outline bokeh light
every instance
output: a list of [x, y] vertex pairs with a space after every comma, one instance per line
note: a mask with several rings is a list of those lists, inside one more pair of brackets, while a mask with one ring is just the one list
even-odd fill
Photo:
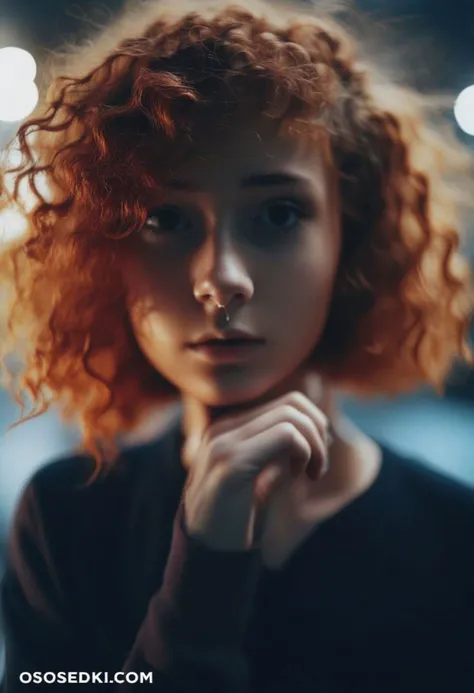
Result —
[[0, 49], [0, 82], [4, 83], [5, 81], [12, 80], [26, 82], [34, 81], [37, 70], [36, 62], [33, 56], [27, 51], [17, 47], [10, 46]]
[[0, 50], [0, 121], [7, 122], [14, 122], [21, 121], [31, 114], [37, 104], [39, 96], [38, 89], [34, 81], [37, 69], [35, 60], [29, 52], [20, 48], [10, 46]]
[[463, 90], [459, 95], [456, 100], [454, 108], [454, 115], [459, 126], [467, 135], [474, 135], [474, 85], [471, 85]]

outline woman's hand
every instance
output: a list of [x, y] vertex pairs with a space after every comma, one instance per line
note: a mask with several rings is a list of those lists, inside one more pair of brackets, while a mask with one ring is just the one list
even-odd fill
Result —
[[270, 402], [240, 414], [223, 417], [209, 426], [197, 448], [185, 490], [184, 506], [187, 531], [209, 547], [218, 550], [245, 550], [253, 546], [256, 514], [271, 503], [272, 494], [288, 481], [301, 477], [315, 482], [326, 472], [328, 461], [328, 419], [305, 392], [304, 383], [300, 391], [292, 391]]

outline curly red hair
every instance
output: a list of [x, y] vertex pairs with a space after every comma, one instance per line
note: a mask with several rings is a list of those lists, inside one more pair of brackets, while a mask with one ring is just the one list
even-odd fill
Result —
[[[455, 177], [469, 168], [470, 159], [455, 139], [430, 124], [431, 99], [383, 77], [373, 64], [360, 58], [357, 40], [332, 16], [286, 2], [243, 0], [229, 5], [218, 2], [136, 3], [87, 44], [58, 53], [49, 68], [47, 96], [31, 117], [19, 128], [16, 141], [23, 156], [20, 166], [4, 171], [4, 204], [19, 207], [27, 224], [26, 236], [5, 244], [0, 253], [0, 275], [7, 308], [7, 329], [2, 341], [4, 363], [14, 353], [22, 362], [5, 369], [8, 385], [20, 400], [26, 390], [34, 405], [28, 419], [57, 402], [65, 419], [80, 422], [84, 448], [101, 461], [113, 461], [117, 435], [132, 430], [152, 407], [175, 400], [180, 393], [142, 356], [129, 322], [119, 262], [130, 238], [146, 221], [148, 195], [157, 191], [168, 168], [185, 156], [196, 134], [237, 114], [259, 113], [326, 140], [339, 187], [343, 236], [342, 253], [329, 318], [321, 341], [316, 346], [311, 361], [339, 387], [358, 394], [398, 393], [428, 382], [440, 392], [456, 357], [474, 362], [466, 340], [473, 299], [469, 267], [459, 252], [462, 199], [456, 193]], [[38, 199], [30, 210], [23, 204], [20, 183], [24, 178]], [[49, 196], [40, 192], [38, 175], [47, 180]], [[16, 184], [7, 187], [7, 172]]]

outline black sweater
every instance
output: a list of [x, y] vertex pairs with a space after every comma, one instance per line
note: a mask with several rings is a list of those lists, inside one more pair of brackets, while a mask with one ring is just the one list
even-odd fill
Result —
[[[67, 684], [42, 683], [30, 688], [44, 691], [64, 690], [95, 675], [98, 683], [79, 686], [79, 690], [158, 691], [165, 693], [465, 693], [474, 691], [474, 490], [384, 447], [381, 474], [367, 491], [321, 525], [299, 546], [280, 570], [262, 567], [258, 550], [234, 553], [209, 550], [187, 536], [181, 517], [180, 499], [186, 473], [180, 461], [181, 421], [179, 414], [157, 441], [123, 451], [112, 473], [88, 488], [80, 487], [94, 470], [91, 457], [76, 456], [51, 462], [33, 474], [21, 495], [10, 528], [6, 571], [2, 582], [1, 603], [6, 642], [6, 664], [2, 693], [25, 691], [19, 673], [51, 672], [45, 681], [70, 677]], [[144, 684], [133, 683], [142, 671], [150, 675]]]

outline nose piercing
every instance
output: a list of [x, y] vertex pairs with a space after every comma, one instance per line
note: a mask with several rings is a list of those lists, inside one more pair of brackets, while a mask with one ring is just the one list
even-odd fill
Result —
[[216, 326], [220, 329], [224, 327], [229, 323], [230, 319], [229, 315], [226, 310], [225, 306], [221, 305], [222, 304], [217, 304]]

